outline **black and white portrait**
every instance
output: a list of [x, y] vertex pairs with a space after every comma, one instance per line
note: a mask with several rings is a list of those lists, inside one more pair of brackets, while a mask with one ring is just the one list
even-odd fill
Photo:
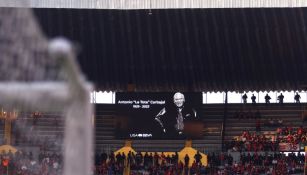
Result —
[[202, 102], [202, 93], [196, 92], [164, 92], [156, 93], [152, 92], [150, 93], [146, 92], [128, 93], [121, 92], [116, 94], [117, 114], [117, 123], [116, 128], [117, 138], [150, 139], [197, 139], [202, 137], [203, 125], [202, 121], [200, 119], [200, 114], [197, 112]]
[[197, 113], [195, 109], [186, 103], [184, 94], [178, 92], [174, 94], [173, 99], [173, 104], [167, 106], [161, 109], [154, 119], [161, 127], [162, 132], [168, 135], [175, 135], [173, 136], [179, 135], [183, 135], [184, 133], [185, 127], [185, 123], [188, 121], [193, 121], [197, 120]]

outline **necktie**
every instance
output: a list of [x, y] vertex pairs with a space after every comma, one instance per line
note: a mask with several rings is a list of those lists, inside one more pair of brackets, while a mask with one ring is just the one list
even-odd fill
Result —
[[177, 120], [177, 124], [176, 129], [180, 131], [182, 131], [184, 128], [183, 118], [182, 113], [182, 109], [179, 108], [178, 111]]

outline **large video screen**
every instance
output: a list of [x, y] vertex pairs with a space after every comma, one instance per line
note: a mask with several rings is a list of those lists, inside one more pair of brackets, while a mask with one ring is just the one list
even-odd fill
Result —
[[117, 112], [116, 129], [116, 137], [122, 139], [198, 139], [202, 137], [203, 124], [200, 119], [199, 109], [202, 103], [202, 93], [189, 93], [175, 92], [173, 93], [116, 93], [116, 108]]

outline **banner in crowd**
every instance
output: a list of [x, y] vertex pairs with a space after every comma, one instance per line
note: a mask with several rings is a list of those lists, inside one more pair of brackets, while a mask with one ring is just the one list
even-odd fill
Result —
[[165, 93], [116, 93], [116, 109], [117, 113], [116, 128], [116, 134], [117, 138], [126, 139], [189, 139], [196, 139], [202, 137], [203, 124], [200, 119], [199, 109], [202, 103], [202, 93], [191, 93], [177, 92], [171, 93], [167, 92]]
[[289, 152], [294, 151], [300, 151], [300, 145], [298, 144], [282, 143], [279, 143], [279, 151], [283, 151], [287, 152], [291, 151]]

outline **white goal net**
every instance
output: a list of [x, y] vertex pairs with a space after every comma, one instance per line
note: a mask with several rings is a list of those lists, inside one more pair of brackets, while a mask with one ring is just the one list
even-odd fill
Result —
[[87, 82], [82, 75], [76, 62], [74, 49], [70, 42], [64, 39], [60, 38], [49, 41], [41, 31], [30, 9], [12, 8], [0, 8], [0, 111], [0, 145], [6, 146], [10, 145], [20, 150], [13, 154], [11, 154], [16, 151], [11, 149], [9, 153], [1, 152], [3, 161], [11, 162], [11, 164], [0, 170], [9, 174], [25, 171], [29, 174], [53, 174], [76, 175], [87, 175], [91, 174], [92, 160], [93, 131], [92, 124], [93, 108], [91, 104], [89, 95], [92, 90], [91, 84]]

